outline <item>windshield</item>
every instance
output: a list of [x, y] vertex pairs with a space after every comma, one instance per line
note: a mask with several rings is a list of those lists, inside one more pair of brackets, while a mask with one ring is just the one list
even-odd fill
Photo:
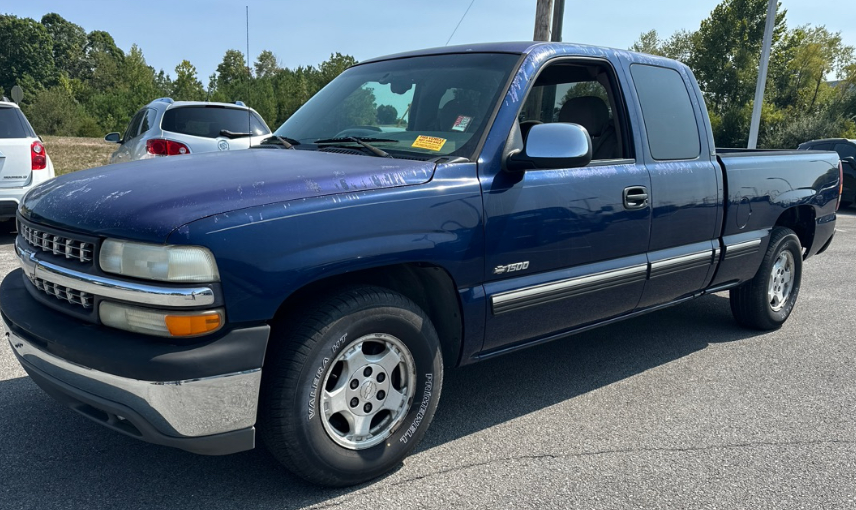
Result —
[[492, 53], [476, 53], [423, 56], [384, 61], [355, 66], [345, 71], [311, 99], [273, 134], [300, 142], [296, 149], [337, 150], [330, 145], [346, 145], [350, 148], [365, 150], [350, 137], [361, 139], [396, 157], [415, 157], [428, 159], [439, 156], [459, 156], [471, 158], [492, 113], [518, 60], [519, 55]]

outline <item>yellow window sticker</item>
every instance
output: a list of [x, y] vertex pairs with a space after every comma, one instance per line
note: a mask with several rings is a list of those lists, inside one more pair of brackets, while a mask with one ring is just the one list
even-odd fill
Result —
[[420, 148], [435, 151], [441, 150], [447, 139], [443, 138], [420, 135], [416, 139], [411, 146], [416, 148]]

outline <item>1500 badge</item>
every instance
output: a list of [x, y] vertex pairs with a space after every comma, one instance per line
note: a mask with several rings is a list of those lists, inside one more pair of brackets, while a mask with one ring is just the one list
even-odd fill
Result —
[[494, 274], [505, 274], [503, 273], [518, 271], [527, 269], [529, 266], [529, 261], [525, 261], [523, 262], [514, 263], [507, 265], [500, 265], [496, 266], [494, 270]]

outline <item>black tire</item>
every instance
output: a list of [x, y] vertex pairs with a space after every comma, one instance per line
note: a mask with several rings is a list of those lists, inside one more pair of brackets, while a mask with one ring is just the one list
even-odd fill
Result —
[[[313, 483], [329, 486], [347, 486], [373, 479], [395, 468], [415, 447], [424, 435], [433, 417], [439, 400], [443, 376], [442, 356], [437, 333], [427, 316], [415, 303], [400, 294], [378, 287], [360, 286], [345, 289], [320, 301], [313, 307], [274, 325], [269, 353], [264, 365], [259, 425], [261, 438], [274, 457], [298, 476]], [[353, 433], [359, 423], [369, 423], [372, 428], [365, 437]], [[324, 409], [342, 407], [344, 401], [348, 404], [342, 412], [328, 414]], [[402, 402], [393, 410], [384, 408]]]
[[788, 228], [776, 227], [772, 231], [768, 247], [760, 267], [752, 280], [730, 290], [730, 302], [732, 313], [737, 322], [744, 327], [761, 330], [774, 330], [782, 326], [792, 312], [800, 290], [802, 267], [802, 247], [796, 234]]

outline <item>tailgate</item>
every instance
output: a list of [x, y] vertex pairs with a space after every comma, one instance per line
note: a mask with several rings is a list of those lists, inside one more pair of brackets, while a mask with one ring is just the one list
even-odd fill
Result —
[[0, 138], [0, 188], [21, 187], [25, 185], [29, 182], [32, 169], [32, 163], [30, 151], [33, 140], [26, 138]]

